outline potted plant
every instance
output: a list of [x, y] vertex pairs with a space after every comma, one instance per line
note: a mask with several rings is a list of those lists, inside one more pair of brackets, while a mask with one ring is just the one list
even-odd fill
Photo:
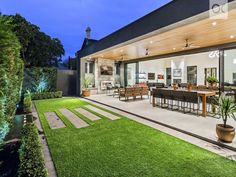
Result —
[[191, 83], [190, 82], [187, 86], [187, 90], [190, 92], [191, 92], [193, 88], [193, 84]]
[[82, 96], [84, 97], [88, 97], [92, 94], [90, 94], [89, 85], [91, 85], [91, 79], [87, 76], [88, 77], [85, 76], [82, 81], [82, 89], [83, 87], [82, 92]]
[[212, 76], [211, 76], [206, 79], [207, 81], [210, 85], [210, 86], [214, 87], [212, 86], [217, 86], [215, 85], [219, 82], [216, 77]]
[[173, 87], [173, 88], [175, 92], [178, 88], [178, 85], [175, 83], [174, 82]]
[[220, 124], [216, 125], [216, 132], [218, 136], [219, 140], [220, 140], [227, 143], [231, 143], [233, 140], [235, 136], [235, 128], [227, 124], [228, 119], [231, 118], [236, 119], [234, 114], [236, 113], [236, 105], [231, 97], [226, 96], [223, 92], [219, 99], [216, 100], [216, 107], [218, 110], [218, 114], [223, 120], [223, 124]]

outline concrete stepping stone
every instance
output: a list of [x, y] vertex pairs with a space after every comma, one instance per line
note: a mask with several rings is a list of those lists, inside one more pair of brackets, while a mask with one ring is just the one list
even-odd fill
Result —
[[105, 111], [95, 107], [91, 105], [86, 105], [87, 108], [95, 112], [97, 112], [97, 113], [102, 115], [112, 120], [116, 120], [121, 118], [117, 116]]
[[91, 120], [91, 121], [95, 121], [101, 119], [101, 118], [90, 112], [82, 108], [79, 108], [75, 109], [76, 111], [83, 115], [87, 118]]
[[85, 121], [81, 119], [76, 115], [69, 110], [65, 108], [61, 108], [63, 109], [59, 109], [59, 110], [72, 124], [77, 128], [81, 128], [89, 126]]
[[51, 129], [58, 129], [66, 127], [62, 120], [61, 120], [55, 112], [48, 112], [44, 113], [44, 114], [49, 124]]

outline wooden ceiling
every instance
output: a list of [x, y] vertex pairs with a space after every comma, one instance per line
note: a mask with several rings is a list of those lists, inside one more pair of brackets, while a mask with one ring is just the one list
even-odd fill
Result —
[[[176, 52], [194, 49], [192, 48], [183, 48], [186, 44], [185, 40], [188, 39], [190, 44], [191, 43], [196, 47], [202, 48], [217, 45], [234, 42], [236, 42], [236, 9], [229, 11], [229, 16], [227, 20], [213, 20], [208, 18], [197, 22], [174, 29], [167, 32], [162, 33], [158, 35], [144, 39], [134, 43], [113, 49], [103, 52], [99, 52], [87, 57], [94, 58], [101, 58], [117, 60], [129, 60], [160, 55], [173, 53]], [[214, 22], [217, 25], [213, 25]], [[147, 53], [147, 48], [148, 50], [148, 56]]]

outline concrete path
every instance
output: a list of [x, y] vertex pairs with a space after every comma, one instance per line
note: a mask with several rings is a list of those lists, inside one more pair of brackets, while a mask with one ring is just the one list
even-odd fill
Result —
[[87, 108], [95, 112], [97, 112], [97, 113], [102, 115], [112, 120], [116, 120], [121, 118], [117, 116], [105, 111], [95, 107], [91, 105], [86, 105]]
[[53, 129], [58, 129], [66, 127], [62, 120], [61, 120], [55, 112], [47, 112], [46, 114], [45, 112], [45, 117], [46, 117], [49, 124], [52, 130]]
[[74, 110], [76, 110], [76, 111], [83, 115], [87, 118], [91, 120], [92, 121], [100, 120], [101, 118], [90, 112], [82, 108], [78, 108]]
[[81, 128], [89, 126], [85, 121], [81, 119], [76, 115], [69, 110], [65, 108], [61, 108], [63, 109], [59, 109], [59, 110], [72, 124], [77, 128]]
[[165, 127], [155, 123], [141, 118], [136, 116], [122, 111], [117, 109], [102, 105], [98, 103], [93, 102], [86, 99], [83, 99], [83, 100], [96, 105], [110, 110], [114, 112], [122, 115], [125, 116], [130, 119], [148, 126], [161, 131], [168, 134], [183, 140], [187, 142], [195, 145], [202, 148], [232, 160], [236, 160], [236, 152], [235, 152], [223, 147], [215, 145], [216, 144], [209, 143], [205, 141], [178, 131]]
[[[223, 120], [210, 117], [203, 117], [190, 114], [184, 114], [181, 112], [173, 111], [156, 107], [152, 107], [152, 104], [150, 104], [149, 99], [140, 100], [132, 101], [124, 102], [126, 101], [119, 101], [119, 99], [104, 95], [93, 95], [88, 98], [119, 109], [121, 109], [129, 112], [149, 119], [155, 121], [162, 123], [166, 125], [174, 127], [182, 130], [217, 142], [218, 140], [215, 129], [216, 129], [216, 124], [222, 123]], [[229, 119], [227, 123], [233, 126], [236, 127], [236, 123], [233, 119]], [[228, 144], [224, 144], [231, 147], [236, 148], [236, 137], [233, 142], [234, 143]]]
[[52, 159], [51, 153], [50, 153], [46, 138], [45, 137], [42, 127], [38, 114], [35, 108], [34, 103], [33, 105], [33, 110], [32, 115], [37, 118], [35, 121], [35, 123], [37, 127], [40, 132], [43, 132], [42, 134], [39, 134], [40, 140], [41, 140], [42, 148], [44, 159], [45, 165], [47, 169], [48, 173], [48, 177], [57, 177], [57, 174], [55, 168], [54, 163]]

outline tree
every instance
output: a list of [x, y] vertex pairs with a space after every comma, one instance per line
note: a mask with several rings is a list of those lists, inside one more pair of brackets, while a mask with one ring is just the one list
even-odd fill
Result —
[[23, 62], [20, 57], [20, 50], [21, 46], [16, 36], [12, 31], [12, 19], [8, 17], [4, 17], [0, 15], [0, 144], [8, 132], [10, 123], [15, 114], [16, 105], [19, 100], [20, 94], [23, 78], [23, 71], [24, 67]]
[[13, 19], [12, 24], [14, 24], [14, 26], [13, 30], [17, 37], [18, 37], [20, 42], [22, 46], [21, 51], [21, 56], [23, 59], [26, 66], [26, 67], [30, 67], [34, 66], [39, 67], [46, 67], [57, 66], [65, 52], [60, 40], [56, 38], [52, 38], [48, 35], [43, 32], [41, 32], [39, 27], [29, 22], [19, 14], [14, 15], [16, 16], [11, 16]]

